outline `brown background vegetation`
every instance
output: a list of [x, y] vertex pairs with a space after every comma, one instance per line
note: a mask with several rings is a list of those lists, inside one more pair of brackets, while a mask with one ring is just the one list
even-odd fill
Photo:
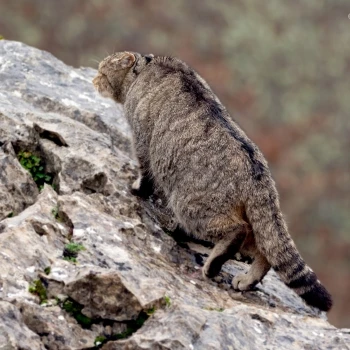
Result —
[[52, 53], [66, 63], [76, 66], [97, 66], [96, 62], [114, 51], [131, 50], [140, 52], [178, 56], [189, 63], [206, 79], [234, 117], [264, 152], [270, 164], [279, 189], [283, 209], [293, 236], [302, 254], [334, 296], [335, 306], [329, 316], [332, 323], [338, 326], [350, 327], [350, 159], [349, 155], [350, 137], [350, 19], [350, 4], [348, 0], [269, 1], [251, 0], [175, 0], [109, 0], [30, 0], [0, 0], [0, 32], [6, 39], [21, 41]]

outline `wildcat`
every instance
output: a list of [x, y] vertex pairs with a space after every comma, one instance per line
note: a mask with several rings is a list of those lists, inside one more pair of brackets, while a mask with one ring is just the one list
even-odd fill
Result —
[[291, 288], [310, 305], [328, 312], [332, 305], [332, 300], [330, 295], [301, 257], [288, 231], [280, 209], [278, 194], [266, 161], [259, 149], [247, 136], [232, 118], [203, 78], [178, 58], [148, 55], [131, 52], [119, 52], [105, 58], [99, 65], [98, 73], [92, 82], [99, 93], [124, 105], [125, 115], [131, 127], [135, 153], [140, 165], [140, 177], [134, 185], [134, 193], [144, 196], [150, 195], [155, 188], [160, 188], [181, 227], [198, 238], [213, 241], [215, 245], [203, 268], [203, 276], [210, 278], [218, 274], [223, 264], [239, 251], [253, 255], [254, 260], [248, 273], [234, 277], [232, 283], [234, 289], [243, 291], [251, 289], [262, 280], [271, 267], [277, 272], [284, 283]]

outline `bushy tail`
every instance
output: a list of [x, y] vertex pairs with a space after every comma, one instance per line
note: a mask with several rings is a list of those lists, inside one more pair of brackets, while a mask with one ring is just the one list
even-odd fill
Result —
[[320, 310], [327, 311], [332, 307], [332, 300], [331, 296], [317, 278], [316, 274], [308, 267], [300, 255], [291, 237], [288, 232], [287, 227], [280, 210], [278, 196], [274, 186], [268, 188], [266, 187], [257, 189], [254, 195], [247, 200], [246, 207], [246, 213], [249, 221], [252, 226], [257, 246], [260, 251], [266, 258], [275, 271], [277, 272], [284, 283], [293, 290], [310, 305], [319, 308]]

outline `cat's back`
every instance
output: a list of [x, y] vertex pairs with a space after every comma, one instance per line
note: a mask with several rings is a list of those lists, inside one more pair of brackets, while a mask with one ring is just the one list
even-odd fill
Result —
[[156, 98], [161, 99], [165, 96], [170, 97], [176, 97], [176, 100], [183, 103], [198, 102], [203, 96], [203, 94], [213, 95], [213, 94], [206, 82], [192, 69], [184, 62], [176, 58], [164, 56], [157, 56], [138, 74], [137, 78], [128, 93], [128, 100], [139, 100], [144, 99], [147, 95], [151, 95]]
[[137, 127], [145, 127], [144, 120], [154, 121], [156, 117], [163, 113], [168, 111], [173, 106], [177, 106], [183, 108], [190, 103], [189, 96], [182, 95], [182, 77], [185, 64], [179, 60], [174, 58], [162, 56], [157, 56], [140, 72], [132, 85], [128, 91], [124, 105], [124, 110], [127, 118], [131, 124]]
[[133, 94], [138, 107], [134, 109], [133, 115], [137, 120], [139, 128], [143, 120], [148, 125], [143, 125], [140, 133], [144, 134], [144, 130], [152, 124], [149, 133], [149, 151], [154, 173], [162, 179], [166, 178], [172, 190], [174, 186], [186, 188], [185, 182], [193, 183], [193, 179], [197, 178], [196, 185], [202, 189], [219, 186], [211, 180], [215, 178], [223, 185], [228, 185], [233, 176], [241, 178], [246, 170], [251, 165], [246, 153], [242, 148], [242, 144], [253, 153], [255, 147], [229, 116], [226, 110], [204, 80], [193, 70], [183, 62], [175, 58], [163, 57], [157, 57], [139, 76], [137, 86], [140, 96]]

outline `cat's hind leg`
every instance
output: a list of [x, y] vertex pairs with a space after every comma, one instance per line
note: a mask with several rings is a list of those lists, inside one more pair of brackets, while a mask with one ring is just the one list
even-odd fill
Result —
[[234, 277], [232, 283], [233, 289], [243, 291], [250, 290], [263, 279], [263, 278], [269, 270], [271, 266], [266, 259], [261, 253], [257, 251], [254, 258], [253, 262], [250, 268], [246, 274], [241, 274]]
[[208, 278], [212, 278], [219, 274], [221, 270], [222, 266], [227, 260], [232, 259], [239, 250], [246, 236], [246, 226], [241, 224], [236, 224], [230, 227], [223, 232], [217, 232], [222, 238], [216, 243], [211, 253], [206, 261], [202, 271], [204, 277]]

